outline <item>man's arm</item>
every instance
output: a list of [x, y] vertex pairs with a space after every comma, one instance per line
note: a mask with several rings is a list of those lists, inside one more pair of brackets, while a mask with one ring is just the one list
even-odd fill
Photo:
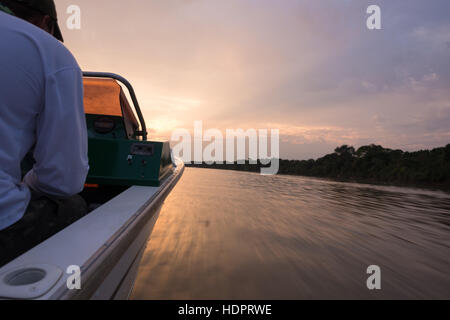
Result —
[[74, 68], [66, 68], [46, 77], [46, 86], [45, 105], [37, 120], [36, 144], [34, 154], [35, 164], [33, 169], [25, 176], [24, 181], [29, 187], [38, 192], [57, 197], [69, 197], [82, 191], [89, 170], [87, 152], [87, 132], [84, 111], [82, 74], [80, 69]]

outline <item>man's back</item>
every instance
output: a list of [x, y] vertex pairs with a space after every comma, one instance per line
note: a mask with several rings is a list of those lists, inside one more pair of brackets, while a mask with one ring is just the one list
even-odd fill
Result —
[[[27, 208], [30, 198], [30, 188], [38, 192], [52, 196], [61, 197], [71, 196], [81, 191], [88, 169], [86, 127], [83, 108], [81, 71], [72, 55], [62, 44], [44, 31], [22, 20], [0, 12], [0, 169], [0, 231], [21, 219]], [[32, 148], [36, 164], [22, 182], [21, 161]]]

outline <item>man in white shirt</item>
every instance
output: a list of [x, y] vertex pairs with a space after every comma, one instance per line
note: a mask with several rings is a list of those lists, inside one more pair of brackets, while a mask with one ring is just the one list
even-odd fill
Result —
[[[63, 40], [57, 21], [55, 6], [52, 0], [0, 0], [0, 266], [30, 249], [86, 214], [86, 204], [77, 194], [82, 191], [88, 170], [87, 145], [87, 132], [84, 112], [83, 99], [82, 73], [75, 59], [60, 41]], [[34, 159], [34, 167], [22, 178], [21, 162], [30, 151]]]

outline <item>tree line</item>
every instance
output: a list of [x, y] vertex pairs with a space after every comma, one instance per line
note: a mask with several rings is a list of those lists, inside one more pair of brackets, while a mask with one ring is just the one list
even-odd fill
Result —
[[[367, 146], [363, 146], [356, 150], [353, 146], [344, 145], [336, 148], [334, 152], [316, 160], [286, 160], [280, 159], [280, 167], [279, 174], [296, 175], [334, 179], [346, 181], [354, 181], [387, 184], [418, 185], [436, 185], [444, 187], [450, 187], [450, 144], [444, 147], [413, 152], [407, 152], [385, 148], [381, 146], [372, 144]], [[210, 165], [205, 163], [201, 164], [187, 165], [193, 167], [197, 167], [259, 172], [264, 165], [259, 160], [257, 164], [250, 164], [248, 160], [243, 164], [214, 164]]]

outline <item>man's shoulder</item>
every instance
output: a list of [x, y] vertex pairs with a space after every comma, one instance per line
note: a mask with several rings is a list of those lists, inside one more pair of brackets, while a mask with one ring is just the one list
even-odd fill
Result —
[[45, 41], [42, 42], [43, 47], [43, 51], [45, 55], [45, 62], [48, 68], [54, 72], [57, 72], [63, 69], [80, 69], [80, 68], [75, 58], [70, 51], [66, 48], [64, 44], [52, 36], [48, 34]]
[[[61, 42], [45, 31], [35, 26], [28, 22], [16, 17], [0, 12], [0, 27], [4, 33], [9, 33], [11, 37], [17, 41], [19, 46], [28, 47], [32, 47], [37, 54], [45, 65], [48, 72], [54, 72], [64, 68], [79, 68], [75, 59], [69, 50]], [[32, 58], [32, 52], [28, 52], [30, 59]]]

